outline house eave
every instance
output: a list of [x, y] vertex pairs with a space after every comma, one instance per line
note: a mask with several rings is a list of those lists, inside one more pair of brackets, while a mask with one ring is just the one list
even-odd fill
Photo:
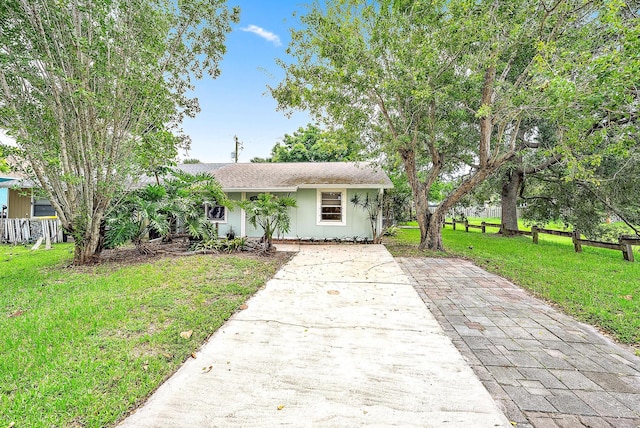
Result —
[[337, 184], [302, 184], [297, 187], [304, 189], [313, 189], [318, 188], [323, 189], [334, 188], [357, 189], [389, 189], [393, 188], [393, 184], [376, 184], [372, 183], [350, 184]]
[[223, 187], [222, 190], [226, 193], [240, 193], [244, 192], [249, 193], [267, 193], [290, 192], [295, 192], [299, 189], [296, 187], [287, 187], [265, 188], [252, 188], [242, 187], [238, 188], [228, 187]]
[[35, 187], [33, 183], [25, 181], [13, 179], [8, 180], [0, 181], [0, 188], [5, 188], [9, 189], [16, 188], [31, 188]]

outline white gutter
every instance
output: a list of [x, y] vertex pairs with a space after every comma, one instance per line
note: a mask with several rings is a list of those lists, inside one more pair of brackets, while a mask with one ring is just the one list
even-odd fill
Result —
[[302, 184], [298, 187], [302, 189], [315, 188], [322, 188], [320, 189], [328, 188], [333, 189], [337, 188], [346, 189], [373, 189], [371, 188], [380, 189], [389, 189], [393, 188], [393, 184], [382, 184], [378, 183], [360, 184], [348, 184], [337, 183], [333, 184]]
[[222, 187], [222, 191], [226, 193], [234, 193], [232, 192], [240, 193], [244, 192], [253, 193], [264, 193], [285, 192], [295, 192], [299, 189], [296, 187], [292, 187], [270, 188], [249, 188], [245, 187], [239, 188], [232, 188]]

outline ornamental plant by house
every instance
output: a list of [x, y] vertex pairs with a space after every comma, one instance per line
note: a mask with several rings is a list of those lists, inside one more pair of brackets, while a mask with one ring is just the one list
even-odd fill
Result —
[[276, 230], [286, 234], [290, 229], [290, 212], [289, 208], [293, 208], [297, 207], [295, 199], [288, 197], [280, 197], [270, 194], [261, 194], [254, 200], [246, 200], [241, 202], [241, 207], [246, 211], [247, 221], [253, 226], [262, 228], [264, 232], [263, 238], [265, 251], [269, 251], [272, 246], [272, 237]]

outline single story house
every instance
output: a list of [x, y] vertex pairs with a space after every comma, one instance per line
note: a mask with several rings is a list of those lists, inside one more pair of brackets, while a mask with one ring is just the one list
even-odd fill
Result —
[[[314, 163], [203, 163], [178, 165], [179, 169], [190, 174], [207, 173], [216, 178], [229, 199], [237, 201], [254, 198], [263, 193], [293, 197], [297, 203], [297, 208], [291, 208], [291, 227], [289, 232], [278, 237], [286, 239], [330, 239], [373, 238], [367, 211], [350, 203], [354, 195], [374, 198], [393, 186], [389, 178], [379, 167], [367, 162], [336, 162]], [[24, 187], [29, 186], [26, 181], [15, 180], [0, 183], [0, 187], [9, 188], [9, 218], [22, 218], [53, 215], [49, 201], [34, 198]], [[248, 223], [245, 211], [238, 207], [231, 209], [219, 206], [204, 207], [210, 220], [218, 225], [220, 235], [224, 236], [232, 229], [237, 236], [260, 237], [264, 233]], [[153, 182], [152, 178], [144, 177], [135, 187]], [[21, 192], [12, 188], [17, 185], [22, 186]], [[380, 215], [378, 229], [381, 230], [382, 215]]]
[[[393, 185], [385, 173], [379, 168], [369, 162], [329, 162], [323, 163], [310, 162], [306, 163], [214, 163], [184, 164], [177, 166], [183, 171], [191, 174], [206, 173], [216, 178], [229, 199], [237, 201], [254, 198], [263, 193], [292, 197], [297, 201], [297, 208], [291, 208], [291, 225], [289, 233], [276, 236], [285, 239], [311, 238], [316, 239], [328, 239], [373, 238], [371, 227], [367, 212], [349, 202], [354, 195], [374, 197], [382, 195], [384, 189], [391, 189]], [[254, 228], [247, 220], [245, 211], [239, 208], [231, 209], [223, 207], [205, 207], [209, 220], [218, 224], [220, 236], [224, 235], [232, 229], [237, 236], [259, 237], [263, 235], [263, 230]], [[380, 214], [378, 230], [381, 230], [382, 217]]]

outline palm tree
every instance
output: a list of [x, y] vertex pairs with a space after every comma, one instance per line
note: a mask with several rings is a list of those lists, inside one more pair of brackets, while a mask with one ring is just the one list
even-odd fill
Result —
[[297, 206], [294, 198], [288, 197], [278, 197], [271, 194], [261, 194], [254, 200], [246, 200], [241, 202], [241, 206], [246, 212], [247, 220], [252, 226], [256, 227], [260, 226], [264, 232], [265, 251], [269, 251], [272, 246], [272, 236], [276, 230], [286, 234], [290, 229], [290, 215], [289, 208]]

